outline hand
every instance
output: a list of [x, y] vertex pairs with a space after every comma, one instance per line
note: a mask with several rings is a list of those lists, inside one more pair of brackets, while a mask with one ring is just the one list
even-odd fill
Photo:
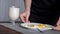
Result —
[[59, 19], [56, 25], [56, 27], [54, 27], [54, 30], [60, 30], [60, 19]]
[[20, 16], [20, 17], [22, 21], [22, 22], [26, 23], [30, 21], [28, 20], [30, 15], [30, 11], [26, 10], [25, 9], [25, 13], [24, 11]]

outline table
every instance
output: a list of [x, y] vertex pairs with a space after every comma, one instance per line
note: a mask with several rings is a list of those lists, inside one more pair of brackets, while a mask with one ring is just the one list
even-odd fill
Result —
[[2, 25], [6, 27], [16, 31], [24, 34], [60, 34], [60, 31], [50, 30], [45, 31], [42, 33], [38, 31], [31, 30], [23, 28], [17, 25], [19, 25], [17, 22], [16, 25], [11, 26], [9, 26], [13, 24], [9, 23], [0, 23], [0, 25]]
[[4, 25], [0, 25], [0, 34], [21, 34], [23, 33], [19, 32], [16, 31], [3, 26]]

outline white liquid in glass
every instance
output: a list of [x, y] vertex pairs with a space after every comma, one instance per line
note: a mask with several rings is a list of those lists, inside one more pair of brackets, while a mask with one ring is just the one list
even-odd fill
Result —
[[15, 25], [15, 22], [14, 21], [19, 18], [19, 8], [17, 8], [13, 6], [11, 8], [10, 6], [9, 12], [9, 16], [12, 21], [12, 24]]

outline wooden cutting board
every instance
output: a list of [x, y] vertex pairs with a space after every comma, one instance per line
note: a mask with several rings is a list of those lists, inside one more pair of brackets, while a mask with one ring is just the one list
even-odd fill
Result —
[[16, 31], [8, 28], [4, 26], [0, 25], [0, 34], [22, 34], [24, 33], [18, 32]]

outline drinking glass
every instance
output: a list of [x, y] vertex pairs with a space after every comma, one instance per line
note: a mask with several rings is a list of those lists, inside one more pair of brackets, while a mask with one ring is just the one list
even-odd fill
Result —
[[17, 8], [14, 6], [13, 6], [9, 8], [9, 16], [13, 25], [15, 25], [15, 20], [19, 18], [19, 8]]

